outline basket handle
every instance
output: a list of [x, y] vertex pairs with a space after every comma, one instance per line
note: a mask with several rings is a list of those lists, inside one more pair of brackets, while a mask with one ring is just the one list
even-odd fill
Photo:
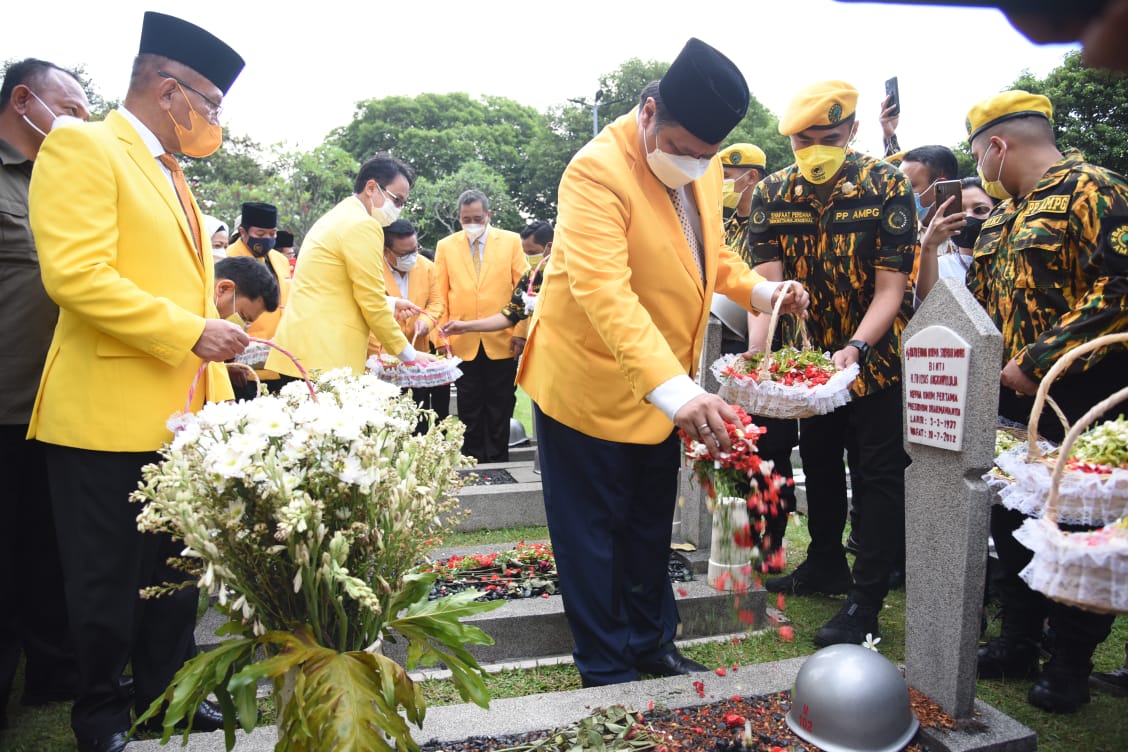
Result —
[[[770, 370], [770, 357], [772, 350], [772, 344], [780, 316], [783, 300], [789, 289], [798, 284], [793, 280], [788, 280], [783, 282], [779, 289], [779, 294], [773, 306], [764, 349], [764, 356], [761, 362], [759, 377], [761, 381], [769, 376]], [[810, 343], [805, 321], [801, 317], [799, 321], [802, 350], [810, 349]]]
[[[1047, 371], [1039, 385], [1029, 419], [1027, 460], [1035, 460], [1043, 455], [1037, 444], [1038, 436], [1037, 426], [1044, 406], [1048, 401], [1068, 433], [1069, 424], [1064, 414], [1048, 394], [1051, 385], [1075, 360], [1095, 350], [1120, 342], [1128, 342], [1128, 332], [1121, 332], [1101, 336], [1077, 346], [1063, 353]], [[1064, 447], [1061, 451], [1062, 456], [1067, 456]]]
[[1059, 455], [1055, 463], [1051, 477], [1050, 491], [1043, 515], [1046, 519], [1055, 524], [1057, 520], [1057, 505], [1059, 494], [1058, 487], [1074, 443], [1080, 435], [1091, 423], [1102, 415], [1111, 407], [1128, 398], [1128, 387], [1127, 385], [1095, 405], [1080, 418], [1070, 429], [1059, 450]]
[[[419, 315], [424, 316], [431, 322], [431, 331], [439, 334], [442, 342], [442, 346], [446, 352], [446, 356], [450, 357], [452, 352], [449, 339], [440, 326], [437, 320], [430, 314], [423, 309]], [[418, 339], [419, 335], [416, 335], [412, 340], [412, 345]], [[382, 352], [383, 346], [381, 342], [380, 347]]]
[[[317, 401], [316, 392], [309, 378], [308, 374], [295, 355], [271, 341], [250, 336], [249, 341], [266, 345], [278, 351], [290, 359], [298, 370], [308, 389], [313, 401]], [[197, 370], [190, 387], [184, 410], [185, 415], [191, 412], [191, 405], [203, 374], [212, 361], [204, 361]], [[251, 368], [242, 364], [236, 364], [249, 369], [254, 374], [256, 383], [260, 383], [257, 373]]]
[[531, 296], [536, 294], [533, 291], [534, 283], [536, 276], [542, 269], [550, 256], [544, 256], [533, 270], [530, 276], [526, 292]]

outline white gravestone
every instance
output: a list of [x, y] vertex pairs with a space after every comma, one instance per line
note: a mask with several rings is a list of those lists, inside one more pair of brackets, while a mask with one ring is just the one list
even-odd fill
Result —
[[991, 494], [980, 476], [992, 466], [1002, 357], [1002, 336], [960, 279], [941, 278], [906, 328], [903, 337], [905, 444], [912, 461], [906, 472], [906, 670], [908, 682], [940, 704], [947, 713], [959, 719], [971, 716], [975, 706], [976, 659], [986, 566]]
[[906, 395], [906, 432], [908, 441], [954, 451], [961, 451], [967, 403], [967, 379], [971, 353], [970, 345], [947, 326], [933, 325], [921, 330], [903, 343], [903, 382]]

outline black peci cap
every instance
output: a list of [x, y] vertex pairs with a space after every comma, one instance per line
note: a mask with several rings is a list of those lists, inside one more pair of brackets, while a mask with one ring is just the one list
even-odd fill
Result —
[[243, 58], [229, 46], [209, 32], [193, 24], [170, 15], [149, 11], [144, 14], [139, 54], [153, 54], [169, 58], [191, 68], [207, 79], [226, 94], [245, 65]]
[[276, 248], [282, 248], [293, 247], [295, 239], [293, 233], [283, 230], [278, 230], [276, 236]]
[[663, 103], [677, 122], [701, 140], [711, 144], [721, 143], [747, 112], [750, 98], [749, 88], [743, 76], [734, 63], [717, 50], [698, 39], [690, 38], [659, 83], [659, 90]]
[[273, 230], [277, 225], [277, 208], [273, 205], [261, 202], [244, 202], [241, 209], [241, 227], [255, 227]]

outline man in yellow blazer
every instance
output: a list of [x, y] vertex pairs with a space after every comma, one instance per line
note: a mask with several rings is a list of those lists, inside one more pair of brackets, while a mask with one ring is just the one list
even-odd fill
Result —
[[[546, 510], [577, 667], [586, 686], [632, 681], [642, 673], [672, 676], [706, 669], [681, 655], [673, 643], [679, 617], [666, 571], [680, 455], [675, 426], [717, 451], [730, 449], [724, 423], [738, 420], [731, 407], [693, 382], [714, 290], [748, 309], [766, 311], [780, 291], [779, 283], [767, 283], [722, 243], [722, 167], [714, 157], [726, 135], [745, 116], [749, 90], [739, 70], [717, 50], [691, 38], [663, 78], [643, 89], [639, 107], [613, 123], [574, 156], [562, 179], [552, 262], [547, 267], [517, 381], [533, 398]], [[800, 313], [808, 305], [805, 290], [787, 292], [783, 309]]]
[[[45, 444], [70, 617], [81, 679], [71, 718], [80, 751], [117, 752], [124, 748], [132, 708], [145, 709], [195, 650], [193, 635], [197, 597], [194, 588], [142, 603], [138, 589], [185, 576], [165, 564], [181, 550], [168, 535], [140, 534], [136, 527], [137, 506], [127, 499], [140, 482], [142, 465], [159, 460], [158, 449], [171, 438], [167, 419], [183, 408], [200, 363], [212, 362], [189, 408], [198, 409], [205, 399], [230, 398], [231, 390], [222, 361], [241, 353], [248, 340], [241, 328], [218, 318], [213, 299], [213, 266], [202, 217], [173, 155], [208, 156], [221, 144], [220, 101], [244, 65], [237, 52], [206, 31], [172, 16], [145, 13], [139, 51], [124, 104], [101, 122], [56, 129], [44, 140], [30, 186], [30, 217], [38, 248], [44, 287], [61, 309], [45, 364], [28, 434]], [[221, 728], [222, 714], [209, 702], [195, 715], [195, 729]], [[129, 693], [121, 677], [128, 662], [132, 665], [133, 693]]]
[[[279, 285], [279, 303], [275, 310], [262, 312], [247, 328], [248, 335], [257, 339], [272, 340], [288, 301], [291, 283], [291, 272], [288, 258], [282, 253], [274, 249], [277, 236], [277, 209], [274, 205], [263, 202], [243, 202], [241, 209], [240, 219], [241, 225], [237, 228], [236, 241], [227, 247], [227, 257], [249, 257], [257, 260], [271, 272]], [[282, 385], [278, 373], [264, 369], [258, 369], [258, 378], [274, 392]], [[243, 378], [241, 383], [235, 383], [235, 390], [240, 398], [253, 398], [257, 393], [255, 384], [249, 383]], [[229, 372], [233, 382], [239, 377]]]
[[[514, 288], [529, 268], [518, 233], [491, 227], [488, 198], [480, 190], [463, 191], [458, 202], [460, 223], [463, 229], [440, 240], [436, 247], [436, 266], [449, 320], [477, 320], [496, 313], [508, 302]], [[463, 453], [474, 457], [480, 462], [508, 462], [509, 425], [515, 403], [516, 354], [521, 344], [513, 341], [515, 337], [521, 338], [525, 328], [523, 322], [517, 331], [513, 328], [488, 333], [468, 332], [451, 338], [453, 352], [464, 361], [460, 367], [463, 373], [457, 384], [459, 418], [466, 426]]]
[[[346, 367], [359, 374], [364, 372], [370, 331], [388, 352], [405, 362], [432, 362], [434, 357], [425, 352], [418, 352], [401, 332], [386, 290], [382, 258], [383, 228], [396, 220], [414, 181], [414, 171], [403, 162], [383, 152], [363, 163], [354, 182], [354, 194], [341, 201], [315, 223], [305, 238], [293, 281], [287, 314], [280, 322], [274, 341], [298, 358], [305, 369], [323, 371]], [[298, 369], [289, 358], [272, 349], [265, 366], [291, 379], [301, 377]], [[395, 308], [418, 313], [417, 306], [396, 301]]]
[[[401, 331], [413, 346], [427, 347], [435, 324], [443, 319], [444, 305], [433, 262], [420, 255], [416, 228], [408, 220], [399, 219], [384, 228], [384, 272], [387, 295], [407, 300], [421, 309], [423, 313], [403, 318], [400, 322]], [[449, 385], [438, 387], [415, 387], [411, 389], [414, 400], [422, 409], [435, 411], [439, 419], [446, 417], [449, 410], [449, 396], [445, 400], [435, 400], [436, 393], [449, 392]], [[378, 338], [370, 334], [368, 350], [370, 355], [382, 352]], [[424, 431], [429, 421], [421, 418], [418, 429]]]

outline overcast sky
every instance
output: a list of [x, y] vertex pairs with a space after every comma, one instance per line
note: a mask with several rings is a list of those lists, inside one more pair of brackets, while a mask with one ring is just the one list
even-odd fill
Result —
[[505, 96], [540, 110], [571, 98], [591, 98], [600, 76], [631, 57], [671, 62], [689, 36], [697, 36], [721, 50], [741, 68], [755, 96], [778, 116], [796, 88], [822, 79], [844, 79], [859, 88], [860, 147], [872, 152], [881, 152], [877, 115], [886, 77], [899, 76], [903, 114], [899, 134], [902, 146], [962, 141], [965, 113], [976, 101], [1006, 88], [1026, 68], [1041, 76], [1058, 65], [1071, 46], [1030, 44], [997, 10], [842, 3], [831, 0], [691, 0], [685, 3], [600, 0], [451, 2], [447, 0], [400, 0], [396, 2], [288, 2], [117, 0], [109, 3], [21, 0], [5, 7], [2, 58], [40, 57], [64, 66], [84, 64], [99, 91], [109, 99], [123, 97], [145, 9], [171, 13], [205, 27], [233, 46], [248, 62], [225, 101], [225, 125], [266, 145], [285, 141], [291, 148], [311, 149], [332, 129], [350, 122], [356, 101], [376, 97], [460, 91]]

